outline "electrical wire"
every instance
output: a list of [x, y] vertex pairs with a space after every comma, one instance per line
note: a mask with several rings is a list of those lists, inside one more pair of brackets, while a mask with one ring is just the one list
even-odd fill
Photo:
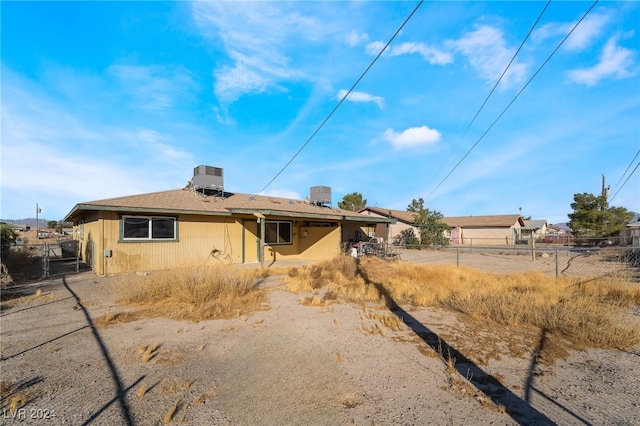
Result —
[[640, 161], [639, 164], [638, 162], [633, 170], [622, 185], [610, 199], [612, 202], [620, 191], [625, 185], [635, 172], [638, 168], [640, 165]]
[[545, 66], [573, 32], [584, 19], [588, 15], [598, 2], [598, 0], [596, 0], [578, 21], [569, 32], [547, 58], [522, 88], [508, 104], [482, 135], [478, 139], [451, 170], [429, 194], [425, 199], [426, 200], [446, 181], [457, 168], [485, 137], [493, 127], [513, 104], [533, 80], [540, 72], [544, 66]]
[[[510, 67], [535, 28], [550, 4], [552, 0], [549, 0], [530, 29], [515, 53], [497, 81], [472, 119], [464, 131], [455, 144], [456, 146], [464, 138], [471, 127], [496, 89]], [[453, 154], [453, 149], [444, 162], [442, 162], [440, 167], [434, 176], [434, 180], [439, 175], [444, 166], [449, 160]]]
[[620, 183], [633, 163], [640, 153], [640, 148], [638, 151], [630, 162], [625, 171], [617, 183], [616, 182], [615, 188], [617, 188]]
[[419, 2], [388, 41], [377, 55], [347, 92], [336, 105], [306, 141], [283, 167], [256, 195], [260, 194], [266, 190], [284, 171], [295, 159], [311, 141], [333, 115], [368, 72], [412, 17], [424, 1], [420, 0]]

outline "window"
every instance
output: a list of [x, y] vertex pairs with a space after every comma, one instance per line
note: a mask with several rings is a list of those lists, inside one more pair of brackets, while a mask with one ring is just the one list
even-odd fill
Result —
[[123, 216], [122, 221], [122, 240], [177, 240], [176, 226], [177, 220], [173, 217], [157, 217], [135, 216]]
[[288, 244], [292, 244], [292, 222], [288, 221], [267, 221], [265, 224], [265, 243], [271, 245]]

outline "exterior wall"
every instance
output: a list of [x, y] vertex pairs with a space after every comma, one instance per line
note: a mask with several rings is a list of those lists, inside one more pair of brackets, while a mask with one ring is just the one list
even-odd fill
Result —
[[[85, 216], [85, 223], [76, 227], [84, 229], [84, 239], [80, 235], [82, 256], [97, 274], [104, 275], [128, 272], [213, 265], [217, 264], [242, 263], [242, 222], [226, 217], [183, 215], [178, 215], [178, 241], [142, 241], [128, 242], [120, 241], [120, 218], [117, 213], [104, 211]], [[106, 255], [105, 250], [110, 250], [110, 256]]]
[[[407, 229], [413, 229], [415, 235], [419, 240], [420, 236], [420, 231], [418, 227], [405, 223], [406, 222], [396, 221], [398, 222], [389, 225], [389, 234], [388, 238], [390, 243], [392, 243], [395, 237], [403, 231]], [[370, 211], [366, 211], [362, 213], [378, 218], [386, 218], [388, 217]]]
[[[292, 244], [280, 245], [271, 245], [265, 244], [265, 261], [269, 262], [292, 259], [319, 260], [330, 258], [339, 254], [341, 245], [341, 230], [338, 223], [333, 223], [332, 226], [307, 226], [307, 223], [293, 220], [293, 233]], [[291, 218], [286, 218], [270, 217], [266, 220], [291, 220]]]
[[[256, 262], [258, 258], [259, 244], [259, 224], [257, 218], [253, 216], [237, 218], [214, 216], [178, 215], [177, 241], [120, 241], [120, 217], [116, 211], [85, 212], [84, 220], [74, 226], [74, 237], [79, 240], [82, 258], [99, 275], [189, 267], [195, 267]], [[293, 237], [292, 244], [270, 246], [265, 244], [264, 260], [268, 262], [277, 260], [292, 259], [319, 260], [330, 258], [340, 253], [342, 230], [338, 223], [328, 226], [306, 226], [304, 222], [293, 221]], [[266, 220], [290, 220], [270, 217]], [[105, 250], [110, 251], [108, 256]]]
[[459, 238], [459, 244], [495, 245], [514, 244], [516, 235], [513, 227], [476, 228], [470, 227], [460, 228]]

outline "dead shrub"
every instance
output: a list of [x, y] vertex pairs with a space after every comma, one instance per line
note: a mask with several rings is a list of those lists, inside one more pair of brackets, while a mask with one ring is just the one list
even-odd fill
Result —
[[118, 303], [143, 307], [145, 315], [162, 315], [174, 318], [196, 321], [219, 318], [225, 318], [263, 309], [266, 298], [265, 291], [256, 287], [261, 275], [258, 269], [241, 269], [220, 266], [215, 268], [161, 271], [144, 276], [131, 275], [123, 276], [115, 286]]

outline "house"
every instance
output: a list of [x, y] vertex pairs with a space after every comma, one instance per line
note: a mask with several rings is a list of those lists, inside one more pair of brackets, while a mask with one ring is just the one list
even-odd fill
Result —
[[[452, 229], [445, 231], [445, 235], [451, 244], [513, 244], [521, 238], [521, 228], [525, 226], [522, 217], [517, 214], [511, 215], [476, 216], [454, 217], [445, 217], [440, 220]], [[388, 218], [393, 219], [397, 222], [388, 225], [388, 240], [393, 241], [396, 236], [406, 229], [413, 229], [415, 234], [419, 239], [420, 233], [420, 227], [414, 223], [415, 213], [411, 212], [374, 207], [366, 207], [359, 212], [379, 218]], [[375, 236], [383, 236], [380, 230]]]
[[514, 244], [521, 239], [521, 230], [525, 225], [522, 217], [518, 214], [510, 214], [508, 215], [474, 216], [452, 217], [444, 217], [441, 221], [450, 227], [447, 236], [451, 244], [503, 245], [506, 244], [510, 245]]
[[530, 241], [533, 239], [535, 241], [546, 238], [548, 230], [547, 224], [546, 220], [539, 220], [523, 219], [524, 225], [521, 229], [521, 235], [522, 239], [526, 239]]
[[634, 216], [625, 224], [625, 228], [621, 231], [620, 238], [620, 245], [633, 245], [634, 249], [640, 247], [640, 214], [634, 212]]
[[206, 180], [212, 172], [222, 174], [222, 169], [200, 166], [194, 170], [194, 185], [188, 188], [78, 203], [63, 220], [74, 223], [74, 239], [79, 240], [82, 259], [99, 275], [218, 264], [236, 264], [293, 259], [318, 260], [330, 258], [340, 253], [344, 243], [366, 239], [367, 235], [392, 223], [392, 219], [372, 217], [355, 212], [334, 208], [328, 205], [327, 187], [312, 187], [310, 202], [283, 198], [224, 192], [221, 185], [209, 185]]
[[381, 224], [372, 236], [385, 238], [389, 241], [393, 242], [396, 236], [400, 235], [403, 230], [410, 229], [414, 230], [414, 234], [419, 240], [420, 236], [420, 228], [414, 223], [415, 212], [387, 209], [375, 207], [366, 207], [358, 211], [361, 213], [376, 218], [385, 218], [392, 219], [395, 223], [387, 224]]

